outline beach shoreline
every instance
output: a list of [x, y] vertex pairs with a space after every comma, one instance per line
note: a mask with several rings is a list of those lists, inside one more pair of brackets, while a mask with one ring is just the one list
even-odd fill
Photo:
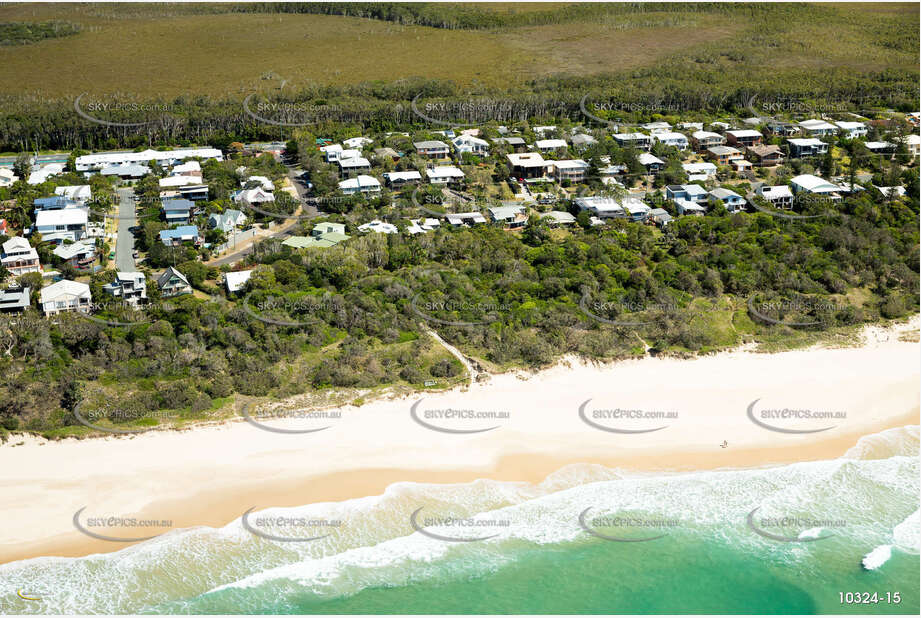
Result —
[[[347, 406], [328, 431], [288, 435], [262, 430], [242, 421], [180, 431], [152, 432], [134, 436], [50, 442], [34, 437], [16, 437], [0, 449], [0, 485], [10, 506], [4, 509], [0, 534], [0, 564], [40, 556], [77, 556], [121, 550], [130, 544], [93, 539], [76, 531], [72, 522], [76, 510], [170, 520], [174, 529], [204, 525], [220, 527], [240, 517], [245, 510], [343, 500], [381, 494], [393, 483], [467, 483], [481, 478], [535, 484], [568, 464], [598, 464], [627, 471], [659, 473], [760, 467], [841, 457], [861, 436], [900, 426], [918, 424], [919, 344], [898, 339], [900, 333], [917, 329], [917, 319], [890, 329], [867, 328], [864, 347], [822, 348], [767, 354], [732, 351], [692, 359], [648, 358], [598, 366], [571, 359], [529, 376], [518, 372], [493, 376], [490, 382], [421, 397], [430, 405], [478, 410], [507, 409], [510, 417], [491, 422], [497, 430], [460, 435], [434, 431], [412, 421], [409, 409], [414, 396], [374, 401], [358, 408]], [[662, 430], [638, 434], [612, 434], [581, 423], [577, 411], [587, 400], [610, 406], [677, 411]], [[745, 415], [754, 400], [824, 410], [846, 410], [848, 417], [820, 425], [829, 429], [801, 435], [766, 431]], [[264, 425], [277, 428], [300, 428], [298, 419], [280, 419]], [[485, 428], [484, 421], [471, 421], [469, 427]]]

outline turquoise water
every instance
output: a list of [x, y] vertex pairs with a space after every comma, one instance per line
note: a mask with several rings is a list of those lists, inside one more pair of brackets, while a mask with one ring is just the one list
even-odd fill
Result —
[[[402, 613], [591, 614], [614, 613], [919, 613], [919, 484], [918, 427], [908, 427], [866, 437], [843, 459], [759, 469], [638, 476], [590, 465], [567, 466], [539, 485], [486, 481], [454, 485], [398, 483], [379, 496], [265, 512], [342, 520], [345, 524], [324, 539], [309, 543], [280, 543], [259, 538], [242, 529], [239, 520], [219, 529], [200, 528], [174, 532], [119, 552], [76, 559], [43, 558], [0, 566], [0, 608], [11, 613], [270, 613], [291, 614]], [[497, 536], [477, 542], [446, 542], [413, 530], [409, 517], [419, 507], [428, 515], [451, 515], [504, 523], [503, 527], [426, 524], [428, 531], [455, 537]], [[838, 592], [900, 592], [900, 605], [841, 605]], [[828, 536], [812, 542], [779, 542], [751, 530], [745, 517], [757, 506], [761, 529], [800, 540]], [[597, 537], [579, 526], [579, 514], [590, 508], [589, 529], [619, 539], [661, 538], [643, 542], [618, 542]], [[892, 548], [875, 570], [863, 569], [861, 560], [876, 548]], [[800, 522], [775, 526], [767, 519], [794, 516], [823, 525], [809, 529]], [[40, 602], [21, 601], [8, 591], [22, 588], [43, 596]], [[656, 529], [635, 522], [657, 522]]]

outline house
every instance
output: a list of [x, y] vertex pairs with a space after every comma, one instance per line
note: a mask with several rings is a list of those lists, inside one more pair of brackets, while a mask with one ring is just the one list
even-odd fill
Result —
[[243, 183], [244, 187], [251, 185], [255, 185], [261, 187], [264, 191], [273, 192], [275, 189], [275, 185], [268, 177], [259, 175], [253, 175], [246, 178]]
[[72, 199], [59, 195], [41, 198], [34, 200], [33, 205], [34, 211], [53, 210], [61, 210], [69, 208], [79, 208], [83, 207], [80, 203]]
[[27, 239], [19, 236], [15, 236], [2, 243], [2, 258], [0, 258], [2, 265], [12, 276], [17, 277], [27, 273], [36, 272], [42, 272], [39, 256], [35, 248], [31, 246]]
[[157, 285], [163, 298], [167, 298], [192, 293], [192, 289], [186, 277], [179, 271], [170, 265], [156, 280]]
[[717, 121], [710, 123], [709, 127], [715, 127], [716, 129], [724, 131], [729, 129], [731, 126], [730, 124], [722, 121]]
[[372, 220], [372, 221], [358, 226], [358, 230], [361, 232], [371, 232], [387, 234], [397, 234], [399, 231], [395, 225], [378, 220]]
[[187, 185], [178, 187], [179, 196], [183, 199], [194, 201], [208, 200], [209, 195], [209, 188], [207, 184], [200, 184], [196, 185]]
[[730, 161], [736, 158], [741, 158], [741, 152], [736, 148], [729, 146], [715, 146], [707, 149], [707, 157], [719, 165], [729, 165]]
[[575, 160], [564, 160], [551, 162], [551, 174], [555, 177], [558, 182], [568, 181], [577, 182], [584, 180], [588, 172], [590, 165], [585, 161], [580, 158]]
[[693, 130], [698, 131], [703, 130], [703, 126], [704, 126], [702, 122], [679, 122], [677, 126], [679, 129], [686, 130]]
[[221, 213], [214, 213], [209, 216], [208, 224], [211, 229], [218, 229], [222, 231], [226, 234], [233, 232], [236, 228], [245, 224], [246, 217], [241, 211], [233, 209], [229, 209]]
[[273, 194], [260, 187], [249, 189], [243, 189], [233, 194], [232, 198], [234, 202], [244, 207], [260, 207], [266, 204], [270, 204], [274, 203], [275, 199]]
[[627, 197], [621, 200], [604, 196], [592, 196], [588, 197], [577, 197], [572, 202], [581, 210], [586, 210], [598, 217], [603, 219], [612, 218], [631, 218], [635, 220], [643, 220], [651, 209], [635, 197]]
[[414, 235], [431, 231], [440, 227], [440, 221], [436, 218], [426, 218], [424, 219], [420, 219], [410, 220], [410, 223], [407, 227], [407, 233]]
[[564, 211], [558, 211], [554, 210], [544, 214], [540, 218], [548, 223], [549, 226], [553, 227], [557, 227], [565, 225], [572, 225], [576, 223], [576, 218], [571, 213]]
[[557, 130], [557, 125], [540, 125], [532, 127], [532, 131], [537, 135], [544, 136], [545, 134], [553, 132]]
[[382, 174], [382, 175], [387, 185], [394, 189], [398, 189], [409, 184], [418, 184], [422, 178], [421, 174], [415, 170], [408, 171], [386, 172]]
[[688, 138], [679, 132], [661, 132], [653, 133], [652, 137], [658, 142], [662, 143], [668, 146], [672, 146], [681, 150], [686, 150], [688, 147]]
[[35, 231], [41, 234], [43, 240], [48, 240], [56, 242], [61, 242], [65, 240], [76, 241], [84, 237], [87, 231], [88, 215], [87, 211], [81, 208], [69, 208], [69, 209], [36, 211], [35, 216]]
[[36, 170], [31, 172], [27, 181], [31, 185], [35, 185], [44, 183], [52, 176], [63, 174], [64, 170], [65, 164], [61, 163], [49, 163]]
[[509, 162], [511, 172], [514, 177], [519, 178], [539, 178], [545, 176], [545, 170], [552, 164], [543, 159], [542, 155], [538, 153], [511, 153], [506, 156]]
[[590, 146], [598, 143], [597, 139], [591, 135], [583, 133], [577, 133], [571, 137], [571, 143], [575, 149], [582, 150]]
[[323, 222], [315, 225], [311, 232], [311, 237], [320, 237], [324, 235], [333, 233], [345, 235], [346, 229], [345, 223]]
[[706, 211], [706, 206], [683, 198], [679, 198], [674, 200], [678, 214], [684, 216], [703, 216]]
[[882, 155], [891, 155], [895, 153], [896, 145], [887, 141], [870, 141], [863, 144], [871, 153]]
[[372, 176], [364, 175], [359, 175], [338, 183], [339, 190], [346, 195], [363, 194], [377, 194], [381, 192], [381, 186], [378, 180]]
[[183, 163], [174, 164], [170, 172], [170, 176], [179, 176], [196, 177], [200, 180], [202, 176], [202, 170], [199, 161], [195, 160], [191, 160]]
[[30, 299], [31, 287], [20, 287], [12, 286], [8, 288], [0, 291], [0, 312], [5, 313], [19, 312], [23, 311], [30, 306]]
[[455, 166], [436, 166], [425, 170], [430, 183], [435, 184], [448, 184], [460, 182], [465, 176], [462, 170]]
[[805, 135], [813, 137], [821, 137], [832, 136], [838, 131], [838, 127], [825, 121], [816, 119], [810, 119], [798, 123]]
[[824, 154], [828, 152], [828, 145], [817, 138], [789, 138], [788, 142], [790, 149], [790, 155], [795, 158], [816, 156]]
[[63, 279], [43, 288], [40, 292], [40, 303], [42, 310], [47, 317], [63, 312], [72, 311], [83, 313], [89, 313], [92, 306], [92, 299], [89, 284]]
[[103, 291], [108, 294], [116, 298], [120, 298], [125, 303], [135, 307], [147, 300], [146, 278], [143, 273], [135, 271], [117, 271], [115, 281], [103, 285]]
[[380, 148], [374, 150], [374, 154], [376, 158], [380, 160], [389, 159], [395, 162], [399, 161], [401, 157], [400, 153], [392, 148], [388, 147]]
[[545, 154], [557, 151], [558, 150], [564, 150], [568, 148], [568, 145], [566, 141], [562, 139], [543, 139], [535, 141], [535, 146], [541, 153]]
[[414, 142], [413, 145], [418, 155], [432, 159], [445, 159], [449, 157], [449, 146], [443, 142], [436, 140], [425, 140], [427, 141]]
[[169, 176], [159, 179], [158, 183], [161, 189], [186, 186], [189, 185], [200, 185], [202, 178], [198, 176], [174, 175], [176, 176]]
[[467, 134], [463, 134], [451, 140], [453, 145], [458, 154], [468, 153], [479, 156], [488, 156], [489, 152], [489, 147], [488, 142], [472, 135]]
[[116, 176], [123, 180], [128, 180], [141, 178], [151, 173], [151, 169], [147, 165], [131, 164], [125, 164], [123, 165], [115, 165], [104, 168], [99, 172], [103, 176]]
[[766, 124], [768, 131], [772, 134], [777, 136], [788, 137], [796, 135], [800, 133], [800, 128], [796, 125], [792, 123], [772, 120]]
[[717, 188], [710, 191], [709, 194], [713, 199], [721, 203], [731, 213], [743, 211], [746, 203], [745, 198], [731, 190], [722, 188]]
[[652, 122], [641, 125], [642, 128], [648, 131], [653, 132], [665, 132], [669, 131], [672, 127], [668, 122], [660, 121]]
[[504, 144], [510, 146], [515, 152], [520, 152], [526, 149], [527, 145], [524, 139], [521, 137], [512, 136], [514, 137], [507, 137], [495, 138], [492, 140], [494, 144]]
[[888, 187], [884, 186], [873, 186], [886, 198], [893, 198], [904, 197], [906, 194], [906, 189], [901, 186]]
[[343, 145], [350, 149], [357, 149], [359, 150], [374, 142], [371, 138], [360, 136], [358, 137], [350, 138], [343, 141]]
[[525, 226], [528, 220], [527, 211], [526, 207], [519, 205], [503, 205], [505, 206], [491, 207], [487, 209], [493, 222], [502, 224], [505, 230], [519, 229]]
[[760, 167], [771, 167], [779, 165], [784, 162], [784, 154], [778, 145], [757, 145], [748, 147], [746, 152], [754, 161], [754, 163]]
[[704, 205], [709, 201], [708, 192], [702, 187], [696, 184], [687, 184], [685, 185], [670, 185], [666, 186], [666, 199], [674, 201], [685, 200]]
[[170, 167], [184, 160], [198, 158], [198, 159], [224, 161], [220, 150], [213, 148], [182, 148], [173, 150], [163, 151], [149, 149], [139, 152], [123, 152], [86, 155], [75, 158], [75, 166], [77, 171], [97, 171], [112, 166], [131, 164], [145, 164], [153, 161], [163, 168]]
[[337, 143], [319, 147], [319, 151], [323, 152], [327, 163], [332, 163], [338, 161], [340, 155], [343, 151], [343, 146]]
[[622, 133], [613, 135], [614, 140], [622, 147], [632, 147], [645, 150], [650, 150], [652, 143], [652, 139], [650, 136], [636, 132], [632, 133]]
[[736, 172], [743, 172], [751, 170], [753, 166], [750, 162], [743, 159], [734, 159], [730, 161], [730, 164]]
[[62, 243], [53, 250], [54, 255], [78, 269], [85, 269], [90, 267], [96, 260], [96, 248], [95, 241], [91, 239], [84, 239], [73, 243]]
[[804, 174], [792, 178], [790, 182], [794, 194], [806, 194], [822, 196], [835, 200], [841, 199], [840, 191], [840, 187], [814, 175], [808, 174]]
[[191, 217], [191, 213], [194, 203], [188, 200], [182, 199], [167, 199], [162, 201], [161, 206], [165, 220], [169, 225], [184, 224], [189, 224]]
[[160, 241], [167, 247], [183, 245], [183, 243], [190, 242], [197, 246], [204, 241], [199, 235], [198, 227], [194, 225], [186, 225], [180, 226], [174, 229], [162, 230], [159, 234]]
[[716, 176], [717, 168], [715, 164], [710, 162], [703, 162], [699, 163], [688, 163], [682, 164], [682, 168], [689, 176], [689, 180], [696, 181], [705, 181]]
[[781, 209], [792, 209], [794, 201], [794, 197], [789, 187], [785, 185], [772, 186], [766, 185], [761, 185], [755, 193], [770, 203], [773, 207]]
[[9, 187], [19, 180], [19, 177], [12, 172], [12, 170], [4, 168], [0, 168], [0, 188], [4, 188]]
[[88, 202], [92, 200], [92, 191], [90, 185], [68, 185], [55, 187], [54, 194], [77, 203], [78, 205], [83, 206]]
[[906, 145], [909, 153], [914, 157], [921, 155], [921, 136], [914, 134], [904, 136], [903, 141]]
[[352, 157], [344, 159], [340, 158], [337, 162], [340, 169], [340, 175], [345, 176], [350, 176], [371, 171], [371, 165], [367, 158], [361, 157]]
[[746, 147], [761, 145], [763, 137], [759, 131], [751, 129], [741, 129], [739, 130], [730, 130], [726, 131], [727, 140], [730, 145]]
[[660, 227], [666, 227], [674, 218], [665, 210], [661, 208], [650, 209], [648, 216], [648, 220]]
[[243, 271], [226, 272], [224, 278], [225, 286], [228, 293], [237, 293], [244, 289], [254, 270], [247, 270]]
[[868, 134], [868, 129], [865, 123], [853, 121], [837, 121], [833, 123], [836, 127], [837, 126], [842, 136], [848, 139], [855, 139], [864, 137]]
[[458, 213], [446, 215], [447, 222], [454, 227], [468, 227], [477, 224], [484, 224], [487, 222], [484, 216], [479, 212], [474, 211], [472, 212]]
[[650, 153], [644, 152], [639, 154], [638, 159], [639, 163], [645, 167], [648, 173], [655, 174], [662, 170], [665, 166], [665, 162]]

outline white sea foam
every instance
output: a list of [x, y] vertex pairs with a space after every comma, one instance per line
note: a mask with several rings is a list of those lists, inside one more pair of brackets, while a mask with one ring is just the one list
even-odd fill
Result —
[[862, 561], [863, 567], [868, 570], [875, 570], [879, 568], [889, 560], [892, 554], [892, 545], [882, 545], [877, 547], [864, 557]]
[[[578, 515], [589, 507], [590, 517], [618, 516], [678, 521], [669, 534], [695, 534], [782, 562], [808, 557], [812, 544], [785, 544], [765, 539], [746, 528], [746, 515], [759, 506], [758, 517], [779, 518], [786, 516], [845, 521], [844, 530], [824, 530], [869, 548], [891, 543], [917, 552], [919, 473], [916, 427], [881, 434], [870, 458], [854, 457], [752, 470], [724, 470], [662, 475], [627, 475], [595, 465], [570, 465], [538, 485], [484, 480], [463, 484], [396, 483], [379, 496], [255, 512], [252, 516], [272, 514], [344, 521], [326, 538], [310, 543], [278, 543], [249, 534], [237, 520], [219, 529], [204, 527], [176, 531], [114, 553], [77, 558], [40, 558], [0, 566], [0, 603], [18, 613], [133, 613], [161, 604], [207, 595], [274, 586], [327, 598], [352, 594], [369, 586], [395, 586], [443, 576], [489, 572], [514, 559], [516, 548], [571, 542], [599, 542], [579, 527]], [[501, 528], [455, 528], [431, 525], [427, 530], [450, 536], [499, 536], [476, 543], [445, 543], [413, 530], [408, 515], [422, 506], [426, 514], [509, 522]], [[42, 593], [43, 600], [29, 603], [15, 597], [16, 589]], [[881, 442], [892, 448], [889, 457], [878, 458]], [[787, 535], [811, 534], [809, 529], [783, 531]]]

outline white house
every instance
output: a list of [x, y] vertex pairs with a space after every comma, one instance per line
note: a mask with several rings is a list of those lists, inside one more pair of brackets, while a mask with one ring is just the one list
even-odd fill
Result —
[[566, 180], [574, 182], [578, 182], [584, 180], [588, 172], [590, 165], [585, 161], [580, 158], [575, 160], [564, 160], [552, 162], [552, 173], [558, 182]]
[[120, 298], [126, 303], [135, 307], [143, 302], [147, 300], [146, 279], [145, 275], [141, 272], [135, 271], [117, 271], [115, 281], [104, 285], [103, 291], [116, 298]]
[[806, 193], [808, 194], [826, 196], [835, 199], [840, 199], [839, 191], [840, 187], [821, 178], [810, 174], [804, 174], [792, 178], [790, 182], [794, 194]]
[[229, 293], [237, 293], [243, 289], [253, 273], [253, 270], [247, 270], [243, 271], [226, 272], [224, 276], [225, 286]]
[[343, 140], [343, 144], [347, 149], [361, 150], [365, 146], [370, 145], [373, 141], [372, 139], [366, 137], [360, 136], [358, 137], [351, 138]]
[[275, 199], [273, 194], [266, 191], [261, 187], [257, 187], [252, 189], [245, 189], [238, 192], [233, 196], [234, 202], [245, 206], [260, 206], [269, 203], [274, 203]]
[[834, 123], [839, 129], [842, 135], [849, 139], [854, 139], [867, 136], [868, 129], [865, 123], [852, 121], [838, 121]]
[[27, 239], [19, 236], [14, 236], [2, 244], [2, 266], [6, 268], [13, 277], [32, 272], [41, 272], [42, 270], [39, 257], [35, 248], [31, 246]]
[[742, 196], [731, 190], [723, 188], [717, 188], [710, 191], [709, 195], [716, 200], [722, 203], [729, 212], [732, 213], [744, 211], [746, 202]]
[[788, 186], [784, 185], [771, 186], [767, 185], [761, 185], [756, 192], [756, 194], [766, 200], [774, 207], [784, 209], [789, 209], [793, 208], [794, 198], [793, 194]]
[[407, 228], [407, 233], [413, 235], [423, 233], [434, 230], [440, 227], [440, 221], [436, 218], [427, 218], [423, 219], [418, 219], [410, 220], [410, 224]]
[[409, 184], [415, 184], [421, 182], [422, 177], [420, 173], [414, 169], [410, 171], [404, 171], [386, 172], [382, 174], [385, 181], [391, 188], [399, 188]]
[[451, 140], [455, 149], [459, 154], [468, 153], [480, 156], [487, 156], [489, 153], [489, 147], [488, 142], [472, 135], [467, 134], [463, 134]]
[[64, 279], [43, 288], [40, 292], [40, 304], [45, 315], [54, 315], [62, 312], [73, 311], [84, 313], [89, 313], [92, 305], [92, 299], [89, 285], [82, 283]]
[[255, 175], [253, 176], [249, 176], [244, 180], [243, 185], [245, 186], [251, 183], [258, 183], [263, 190], [271, 192], [275, 190], [275, 186], [273, 182], [268, 178], [264, 176]]
[[192, 289], [186, 277], [182, 273], [170, 265], [164, 273], [156, 279], [162, 297], [166, 298], [189, 293], [192, 293]]
[[825, 121], [816, 119], [810, 119], [798, 123], [806, 135], [816, 137], [820, 137], [833, 135], [838, 131], [838, 127]]
[[447, 184], [460, 181], [465, 176], [462, 170], [455, 166], [436, 166], [426, 170], [426, 174], [429, 178], [429, 182], [433, 184]]
[[231, 233], [235, 228], [241, 226], [245, 223], [246, 217], [241, 211], [233, 209], [229, 209], [221, 213], [213, 213], [209, 216], [208, 225], [213, 229], [218, 229], [227, 234]]
[[344, 175], [348, 175], [371, 171], [371, 165], [368, 159], [358, 156], [359, 157], [339, 158], [337, 162], [340, 169], [340, 174]]
[[566, 141], [562, 139], [544, 139], [535, 141], [535, 146], [540, 152], [546, 154], [561, 149], [565, 149], [569, 146]]
[[717, 172], [717, 168], [715, 164], [710, 162], [703, 162], [699, 163], [688, 163], [682, 164], [682, 167], [689, 176], [689, 180], [706, 180], [715, 177]]
[[59, 163], [48, 163], [37, 170], [31, 172], [27, 181], [29, 185], [34, 185], [43, 183], [52, 176], [61, 174], [64, 172], [65, 164]]
[[339, 190], [347, 195], [360, 193], [367, 194], [376, 194], [381, 192], [381, 186], [378, 180], [372, 176], [364, 175], [359, 175], [338, 183]]
[[66, 209], [36, 211], [35, 216], [35, 231], [42, 235], [43, 240], [61, 242], [65, 240], [78, 241], [86, 235], [88, 216], [87, 211], [81, 208], [68, 208]]
[[788, 143], [790, 147], [790, 152], [792, 157], [807, 157], [825, 154], [828, 150], [828, 145], [817, 138], [788, 138]]
[[664, 131], [653, 133], [652, 137], [657, 141], [666, 145], [675, 147], [680, 150], [684, 150], [688, 148], [688, 140], [686, 136], [680, 133]]
[[57, 186], [54, 191], [55, 195], [63, 197], [66, 199], [72, 200], [82, 206], [92, 199], [92, 191], [90, 185], [71, 185], [67, 186]]
[[387, 234], [397, 234], [399, 230], [395, 225], [378, 220], [375, 220], [358, 226], [358, 230], [362, 232], [371, 232]]
[[77, 157], [75, 162], [77, 171], [97, 171], [112, 166], [135, 165], [147, 164], [151, 161], [164, 168], [172, 166], [187, 159], [198, 158], [206, 160], [212, 159], [223, 162], [223, 155], [219, 149], [211, 148], [183, 148], [166, 151], [161, 151], [149, 149], [139, 152], [123, 152], [94, 154]]
[[576, 197], [572, 202], [581, 210], [586, 210], [603, 219], [610, 218], [624, 218], [628, 217], [636, 219], [643, 218], [649, 213], [650, 208], [637, 198], [627, 196], [621, 200], [610, 197], [602, 196]]
[[0, 187], [9, 187], [17, 181], [19, 180], [19, 177], [14, 174], [12, 170], [4, 168], [0, 168]]
[[202, 171], [200, 163], [196, 160], [192, 160], [174, 165], [170, 171], [170, 175], [177, 176], [195, 176], [201, 179]]

